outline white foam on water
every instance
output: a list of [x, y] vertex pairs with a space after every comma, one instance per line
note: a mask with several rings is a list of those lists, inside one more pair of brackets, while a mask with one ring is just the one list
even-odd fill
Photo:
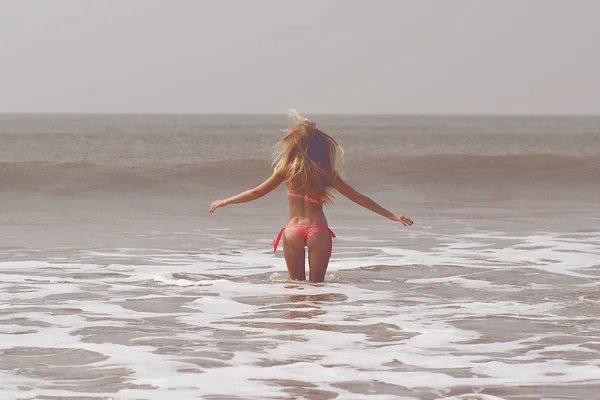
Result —
[[490, 291], [511, 292], [521, 291], [521, 288], [512, 287], [508, 287], [505, 285], [496, 285], [491, 282], [483, 280], [470, 279], [460, 276], [450, 276], [452, 277], [432, 278], [410, 279], [405, 281], [406, 283], [415, 284], [436, 284], [459, 285], [469, 289]]
[[[122, 399], [170, 399], [176, 391], [178, 399], [184, 400], [219, 394], [250, 399], [310, 398], [297, 389], [301, 383], [314, 391], [332, 392], [349, 399], [377, 399], [420, 398], [419, 393], [446, 399], [496, 400], [501, 398], [485, 393], [485, 388], [565, 385], [600, 382], [597, 318], [600, 248], [600, 235], [589, 234], [586, 242], [551, 233], [520, 237], [499, 232], [473, 232], [467, 235], [440, 235], [421, 231], [422, 237], [436, 237], [440, 245], [422, 250], [383, 246], [356, 246], [350, 237], [337, 243], [325, 286], [288, 281], [282, 254], [252, 247], [213, 253], [169, 250], [107, 249], [83, 253], [76, 261], [0, 262], [0, 381], [0, 394], [5, 398], [100, 396]], [[120, 369], [119, 390], [77, 390], [77, 379], [71, 379], [63, 365], [71, 365], [96, 380], [98, 372]], [[38, 349], [78, 349], [98, 356], [91, 363], [82, 359], [63, 361], [58, 351], [40, 358]], [[29, 348], [29, 353], [19, 358], [19, 367], [12, 368], [1, 363], [14, 352]], [[347, 270], [376, 265], [396, 265], [395, 269]], [[464, 393], [447, 398], [447, 389], [464, 387]], [[416, 234], [398, 231], [397, 243]], [[524, 281], [533, 273], [537, 281]], [[41, 367], [54, 365], [50, 373]]]
[[483, 394], [479, 393], [471, 393], [467, 394], [464, 394], [455, 396], [439, 398], [438, 400], [506, 400], [504, 399], [496, 396]]

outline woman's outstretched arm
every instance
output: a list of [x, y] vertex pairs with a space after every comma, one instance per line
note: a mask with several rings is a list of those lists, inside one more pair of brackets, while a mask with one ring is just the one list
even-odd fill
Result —
[[214, 212], [218, 208], [233, 204], [238, 204], [252, 201], [264, 196], [279, 186], [284, 181], [284, 177], [276, 172], [261, 184], [256, 187], [226, 199], [213, 202], [210, 208], [210, 213]]
[[403, 223], [406, 226], [412, 225], [413, 221], [408, 217], [401, 214], [395, 214], [384, 208], [368, 197], [358, 192], [348, 184], [338, 175], [335, 180], [332, 186], [340, 193], [352, 201], [366, 208], [371, 211], [391, 220]]

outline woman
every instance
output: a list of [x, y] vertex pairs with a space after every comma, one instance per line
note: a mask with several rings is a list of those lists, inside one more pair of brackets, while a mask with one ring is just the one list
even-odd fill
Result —
[[272, 242], [275, 252], [281, 237], [283, 237], [284, 255], [290, 279], [295, 280], [306, 280], [305, 263], [305, 247], [308, 247], [309, 275], [309, 282], [323, 282], [332, 250], [332, 239], [336, 236], [329, 228], [323, 209], [323, 204], [332, 204], [334, 189], [354, 202], [384, 217], [408, 226], [414, 224], [411, 219], [401, 214], [395, 214], [387, 210], [368, 197], [355, 190], [341, 178], [335, 168], [336, 150], [340, 150], [343, 163], [343, 149], [334, 139], [317, 128], [316, 123], [300, 115], [294, 110], [290, 110], [290, 115], [298, 122], [287, 129], [287, 135], [273, 147], [280, 150], [276, 153], [274, 173], [259, 186], [229, 198], [213, 202], [210, 208], [211, 213], [221, 207], [253, 201], [267, 194], [284, 182], [288, 190], [288, 222]]

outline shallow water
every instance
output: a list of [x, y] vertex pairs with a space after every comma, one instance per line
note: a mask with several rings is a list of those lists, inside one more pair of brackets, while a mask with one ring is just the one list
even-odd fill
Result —
[[[481, 230], [465, 236], [393, 229], [386, 239], [400, 243], [413, 243], [413, 249], [366, 244], [369, 238], [357, 236], [336, 241], [336, 250], [325, 285], [312, 285], [287, 281], [280, 255], [232, 240], [222, 231], [215, 232], [228, 250], [209, 252], [125, 248], [61, 251], [61, 256], [33, 254], [23, 249], [4, 249], [4, 258], [13, 258], [0, 264], [0, 331], [3, 337], [0, 376], [4, 398], [76, 398], [168, 399], [176, 389], [178, 399], [391, 398], [438, 399], [478, 392], [501, 398], [594, 398], [600, 379], [599, 338], [600, 234], [544, 234], [519, 236]], [[430, 247], [417, 245], [429, 239]]]

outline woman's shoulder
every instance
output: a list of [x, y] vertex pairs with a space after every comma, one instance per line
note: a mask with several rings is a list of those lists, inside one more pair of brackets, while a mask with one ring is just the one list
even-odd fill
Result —
[[279, 164], [274, 167], [273, 174], [281, 176], [283, 176], [285, 175], [283, 167]]

